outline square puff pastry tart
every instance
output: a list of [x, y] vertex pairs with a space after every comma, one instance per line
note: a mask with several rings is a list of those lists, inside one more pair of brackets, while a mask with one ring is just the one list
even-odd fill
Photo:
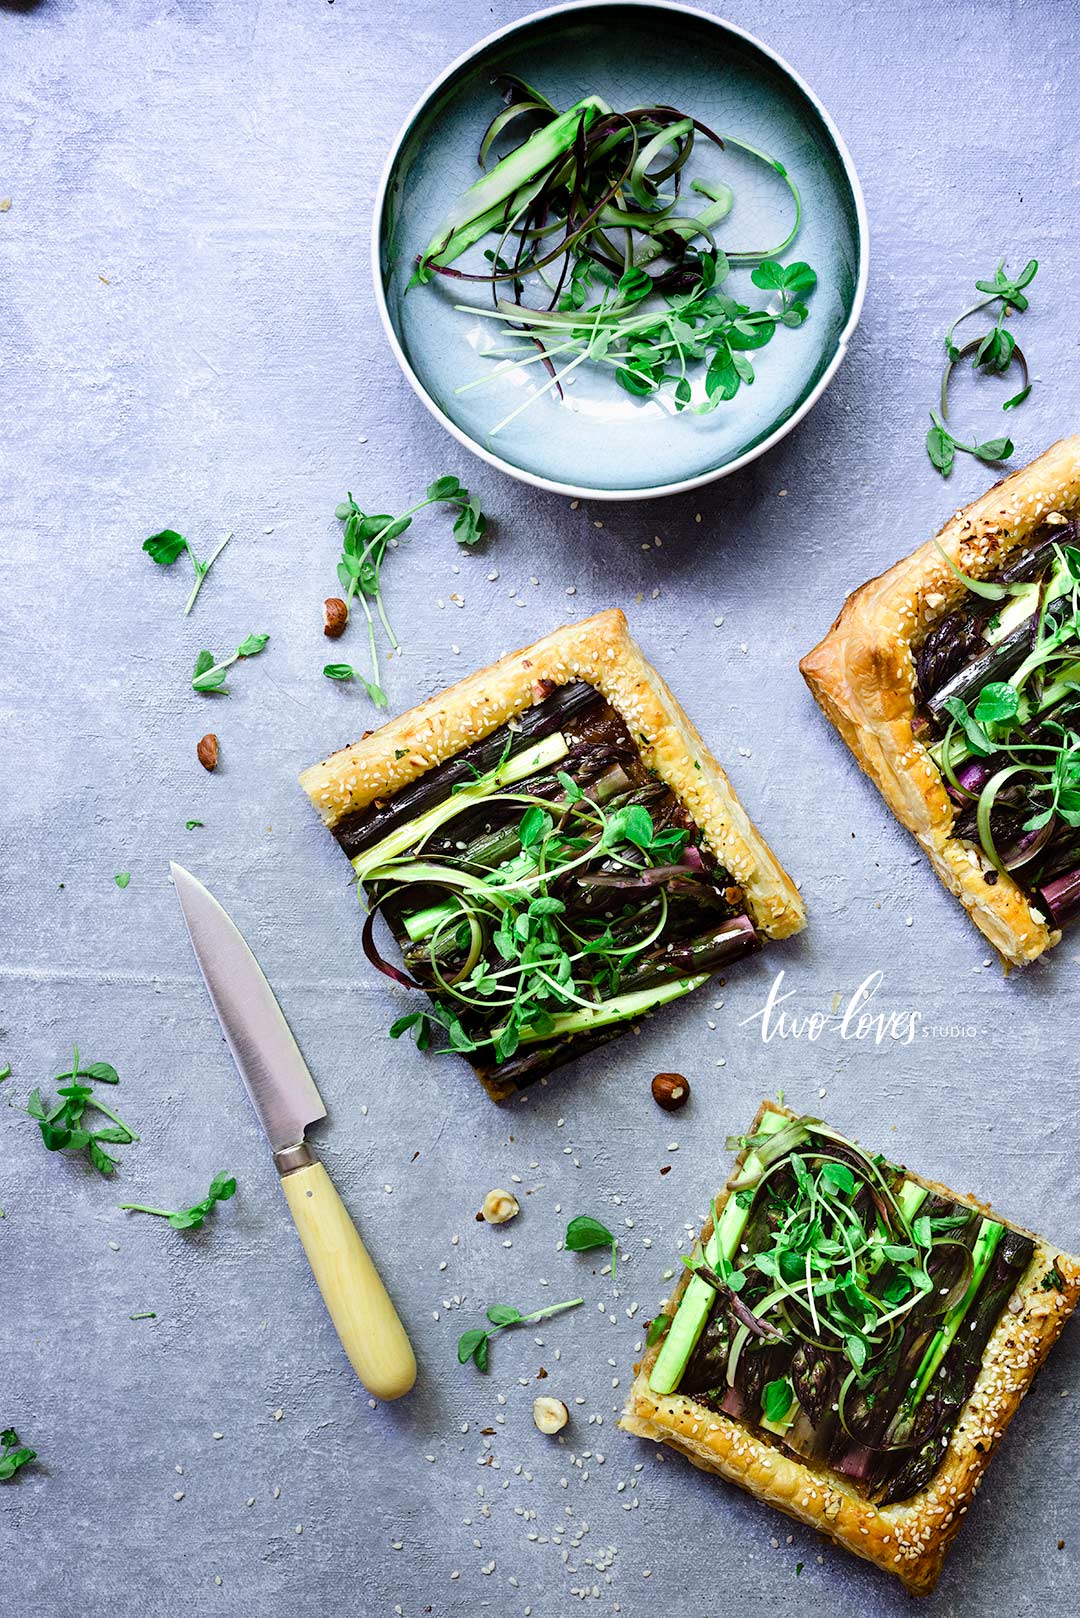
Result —
[[964, 597], [965, 587], [943, 560], [941, 549], [960, 572], [981, 579], [1001, 569], [1034, 531], [1049, 520], [1074, 518], [1080, 508], [1080, 435], [1060, 440], [1025, 468], [1017, 470], [952, 517], [936, 538], [851, 594], [826, 637], [799, 665], [815, 698], [900, 821], [915, 835], [943, 883], [958, 897], [1007, 966], [1029, 963], [1062, 937], [1032, 905], [1024, 890], [1007, 874], [989, 885], [983, 878], [992, 867], [977, 844], [952, 835], [956, 811], [927, 749], [913, 732], [917, 699], [914, 653], [927, 634]]
[[[798, 890], [746, 814], [722, 768], [706, 746], [671, 690], [647, 661], [629, 633], [624, 613], [614, 608], [558, 630], [466, 678], [302, 773], [301, 783], [319, 814], [350, 856], [361, 846], [365, 814], [517, 719], [562, 686], [581, 681], [595, 689], [625, 725], [643, 763], [691, 817], [713, 854], [743, 891], [747, 911], [759, 935], [779, 939], [803, 929], [806, 915]], [[494, 1100], [509, 1093], [494, 1074], [490, 1080], [477, 1068]]]
[[[662, 1339], [649, 1347], [637, 1370], [620, 1425], [626, 1431], [673, 1447], [703, 1471], [720, 1475], [760, 1499], [826, 1535], [851, 1552], [899, 1578], [912, 1595], [928, 1595], [939, 1578], [946, 1555], [1008, 1425], [1080, 1298], [1080, 1261], [996, 1215], [989, 1206], [905, 1170], [907, 1180], [968, 1207], [1031, 1239], [1032, 1253], [985, 1346], [976, 1381], [957, 1418], [941, 1460], [927, 1485], [908, 1499], [881, 1506], [864, 1497], [848, 1476], [782, 1447], [765, 1429], [753, 1429], [678, 1392], [656, 1393], [650, 1386], [650, 1374], [662, 1350]], [[744, 1149], [700, 1236], [704, 1247], [735, 1188], [749, 1151]], [[796, 1115], [776, 1103], [762, 1102], [749, 1134], [756, 1136], [767, 1113], [793, 1120]], [[692, 1276], [685, 1270], [664, 1312], [673, 1317]]]

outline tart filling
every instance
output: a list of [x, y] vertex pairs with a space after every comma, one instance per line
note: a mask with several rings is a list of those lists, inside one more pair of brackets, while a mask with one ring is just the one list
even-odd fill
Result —
[[957, 1420], [978, 1376], [987, 1342], [1036, 1248], [1033, 1240], [946, 1194], [934, 1193], [880, 1156], [871, 1156], [826, 1125], [768, 1111], [755, 1135], [728, 1142], [748, 1153], [710, 1238], [686, 1261], [692, 1274], [648, 1380], [653, 1393], [680, 1393], [757, 1431], [769, 1432], [779, 1446], [852, 1479], [859, 1493], [881, 1505], [908, 1499], [928, 1484], [941, 1462]]
[[741, 1154], [667, 1307], [652, 1323], [620, 1424], [626, 1431], [670, 1446], [898, 1577], [913, 1594], [928, 1594], [1003, 1434], [1080, 1298], [1080, 1260], [1013, 1226], [989, 1209], [866, 1151], [823, 1123], [765, 1102], [746, 1136], [729, 1142]]
[[[691, 815], [647, 765], [623, 718], [590, 683], [579, 679], [545, 690], [533, 708], [392, 796], [342, 818], [333, 830], [353, 864], [369, 908], [363, 941], [370, 960], [392, 979], [430, 995], [430, 1006], [397, 1021], [392, 1033], [411, 1027], [422, 1045], [438, 1040], [468, 1056], [485, 1081], [509, 1093], [618, 1034], [646, 1013], [701, 986], [713, 972], [760, 945], [743, 891], [711, 851]], [[385, 918], [401, 952], [404, 971], [384, 958], [374, 937], [376, 916]]]
[[1080, 913], [1080, 553], [1076, 522], [1051, 517], [1031, 534], [1023, 550], [1013, 554], [1006, 567], [983, 580], [959, 575], [967, 590], [963, 597], [914, 650], [918, 701], [914, 731], [924, 742], [955, 807], [953, 835], [979, 844], [989, 864], [982, 878], [991, 887], [1008, 871], [1052, 928], [1060, 928]]

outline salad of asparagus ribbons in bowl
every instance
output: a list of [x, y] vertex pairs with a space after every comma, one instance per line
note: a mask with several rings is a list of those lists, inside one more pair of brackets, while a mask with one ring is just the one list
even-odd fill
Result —
[[990, 864], [984, 879], [992, 884], [1007, 871], [1052, 926], [1060, 928], [1080, 914], [1080, 541], [1076, 519], [1053, 513], [997, 575], [977, 580], [958, 573], [967, 590], [964, 599], [929, 632], [916, 653], [917, 707], [916, 734], [925, 742], [957, 810], [952, 834], [978, 842]]
[[[780, 327], [802, 326], [817, 277], [806, 262], [779, 263], [799, 232], [801, 194], [782, 163], [731, 135], [719, 135], [691, 114], [661, 105], [618, 111], [591, 94], [561, 113], [543, 93], [511, 74], [499, 80], [507, 105], [493, 117], [478, 147], [481, 168], [509, 129], [527, 135], [458, 199], [416, 263], [411, 286], [438, 278], [490, 288], [491, 308], [467, 301], [455, 305], [463, 315], [489, 320], [494, 334], [480, 355], [499, 361], [488, 376], [460, 385], [459, 393], [539, 367], [547, 376], [489, 428], [489, 441], [546, 394], [562, 399], [582, 366], [608, 371], [629, 395], [657, 398], [672, 413], [708, 414], [755, 380], [750, 353], [765, 346]], [[733, 190], [716, 174], [686, 178], [695, 144], [708, 143], [717, 159], [729, 145], [767, 165], [788, 188], [790, 222], [765, 246], [721, 246], [719, 229], [735, 203]], [[756, 309], [725, 291], [733, 266], [752, 264], [753, 287], [771, 295]], [[466, 269], [461, 262], [470, 249], [482, 249], [482, 259]]]
[[[690, 816], [645, 764], [621, 717], [590, 684], [577, 680], [551, 689], [541, 702], [385, 802], [351, 816], [335, 833], [357, 872], [361, 897], [369, 903], [363, 944], [371, 962], [394, 981], [430, 995], [430, 1006], [399, 1018], [390, 1031], [396, 1038], [410, 1029], [423, 1047], [436, 1040], [468, 1057], [488, 1086], [509, 1093], [620, 1033], [635, 1019], [702, 986], [713, 972], [760, 945], [743, 893], [709, 850]], [[375, 918], [384, 915], [401, 951], [404, 970], [386, 960], [375, 942]]]
[[648, 1380], [654, 1394], [680, 1393], [761, 1433], [801, 1457], [839, 1472], [879, 1506], [908, 1499], [925, 1487], [939, 1467], [956, 1421], [975, 1384], [990, 1335], [1036, 1248], [1033, 1240], [966, 1204], [920, 1185], [880, 1155], [872, 1155], [817, 1120], [767, 1110], [755, 1135], [728, 1141], [729, 1148], [746, 1150], [743, 1166], [707, 1240], [683, 1259], [692, 1273], [673, 1316], [657, 1317], [649, 1341], [663, 1340]]

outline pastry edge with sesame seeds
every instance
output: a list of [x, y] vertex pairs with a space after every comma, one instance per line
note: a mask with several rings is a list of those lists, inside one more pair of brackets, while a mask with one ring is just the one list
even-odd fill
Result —
[[[978, 1378], [951, 1434], [943, 1460], [928, 1485], [908, 1500], [881, 1507], [862, 1497], [849, 1479], [829, 1469], [803, 1461], [737, 1421], [676, 1393], [661, 1396], [650, 1389], [649, 1376], [662, 1348], [658, 1340], [638, 1365], [620, 1425], [626, 1431], [676, 1449], [701, 1470], [724, 1477], [765, 1502], [832, 1538], [839, 1545], [899, 1578], [912, 1595], [928, 1595], [937, 1583], [946, 1555], [1008, 1425], [1080, 1298], [1080, 1259], [1060, 1252], [1040, 1237], [1005, 1218], [979, 1200], [906, 1169], [908, 1177], [932, 1191], [969, 1206], [1034, 1240], [1035, 1252], [986, 1345]], [[743, 1150], [701, 1233], [704, 1243], [736, 1184], [747, 1154]], [[760, 1105], [748, 1134], [757, 1135], [766, 1110], [796, 1118], [789, 1109], [767, 1100]], [[684, 1271], [664, 1311], [673, 1316], [691, 1273]], [[1042, 1284], [1055, 1267], [1063, 1284], [1062, 1290]]]
[[979, 579], [992, 575], [1051, 513], [1075, 513], [1080, 507], [1080, 434], [1058, 441], [1027, 466], [1009, 475], [952, 517], [936, 537], [849, 596], [828, 634], [799, 664], [817, 702], [902, 824], [917, 838], [944, 885], [956, 895], [1007, 966], [1024, 965], [1060, 941], [1061, 932], [1049, 927], [1017, 882], [1005, 875], [989, 886], [983, 879], [992, 868], [978, 844], [951, 835], [956, 812], [928, 750], [915, 736], [916, 700], [914, 649], [964, 594], [964, 584], [951, 572], [941, 552], [963, 573]]
[[755, 925], [769, 938], [787, 937], [805, 927], [805, 910], [798, 890], [744, 810], [723, 768], [710, 752], [678, 701], [632, 639], [622, 610], [611, 608], [577, 624], [567, 625], [461, 681], [304, 772], [299, 780], [327, 827], [378, 799], [387, 798], [518, 716], [545, 695], [548, 688], [579, 679], [595, 687], [625, 722], [644, 760], [688, 810], [718, 858], [744, 890]]

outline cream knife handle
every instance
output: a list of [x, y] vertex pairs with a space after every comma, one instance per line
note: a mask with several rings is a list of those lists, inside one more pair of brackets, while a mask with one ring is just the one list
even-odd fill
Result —
[[282, 1188], [316, 1281], [350, 1363], [365, 1387], [380, 1400], [393, 1400], [409, 1392], [416, 1380], [417, 1368], [412, 1346], [393, 1304], [351, 1218], [322, 1163], [315, 1160], [283, 1174]]

